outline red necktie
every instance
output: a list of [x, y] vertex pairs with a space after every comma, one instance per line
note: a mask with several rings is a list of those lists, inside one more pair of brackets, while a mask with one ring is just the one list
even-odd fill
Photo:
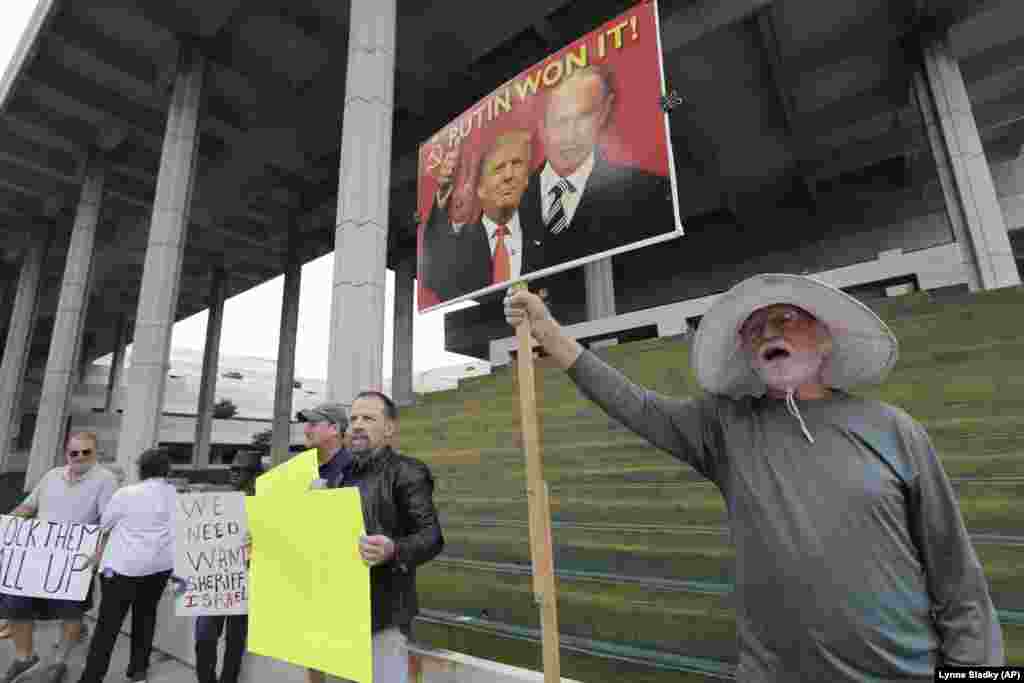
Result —
[[511, 267], [509, 254], [505, 244], [504, 237], [510, 233], [506, 226], [500, 225], [495, 232], [497, 237], [494, 252], [492, 263], [492, 284], [494, 284], [506, 281], [511, 278]]

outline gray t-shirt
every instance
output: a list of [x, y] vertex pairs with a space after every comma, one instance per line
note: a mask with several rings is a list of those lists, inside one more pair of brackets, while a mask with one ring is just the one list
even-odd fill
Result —
[[65, 521], [86, 524], [99, 524], [103, 511], [117, 487], [117, 478], [111, 471], [97, 463], [79, 480], [73, 483], [67, 479], [67, 466], [54, 468], [45, 474], [22, 505], [33, 509], [38, 518], [53, 521]]
[[825, 399], [797, 403], [815, 443], [810, 443], [782, 400], [759, 398], [734, 399], [712, 395], [690, 400], [671, 399], [640, 387], [587, 351], [568, 372], [584, 394], [629, 428], [690, 465], [717, 485], [726, 502], [736, 554], [736, 594], [740, 681], [932, 681], [935, 665], [1005, 665], [1002, 635], [983, 571], [970, 541], [950, 483], [923, 428], [901, 409], [837, 391]]

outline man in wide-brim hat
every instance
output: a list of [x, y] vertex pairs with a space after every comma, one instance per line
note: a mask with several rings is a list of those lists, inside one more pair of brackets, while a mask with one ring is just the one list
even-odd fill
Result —
[[647, 440], [690, 465], [717, 485], [726, 501], [736, 553], [735, 581], [740, 681], [932, 681], [936, 665], [1004, 665], [1002, 634], [982, 570], [960, 514], [953, 490], [923, 427], [899, 408], [846, 393], [854, 385], [880, 383], [897, 359], [897, 341], [886, 325], [867, 307], [841, 291], [809, 277], [771, 273], [750, 278], [719, 297], [702, 320], [692, 347], [693, 366], [706, 395], [688, 400], [667, 397], [638, 386], [564, 334], [539, 297], [524, 291], [505, 297], [505, 317], [514, 327], [529, 319], [534, 337], [592, 401]]

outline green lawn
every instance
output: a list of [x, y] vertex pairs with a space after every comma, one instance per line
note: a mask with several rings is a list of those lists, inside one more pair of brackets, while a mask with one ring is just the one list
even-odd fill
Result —
[[[667, 486], [651, 487], [608, 484], [600, 487], [556, 487], [550, 493], [550, 503], [553, 519], [569, 522], [600, 524], [658, 524], [673, 527], [696, 525], [728, 525], [728, 516], [724, 502], [716, 487], [710, 484], [677, 484], [671, 491]], [[960, 485], [959, 505], [967, 527], [974, 532], [1019, 535], [1024, 531], [1019, 503], [1024, 499], [1024, 480], [1001, 483], [984, 482]], [[439, 493], [437, 503], [439, 509], [454, 518], [471, 519], [475, 518], [511, 520], [524, 520], [528, 517], [524, 480], [492, 488], [489, 496], [481, 491], [454, 494], [449, 492]]]
[[1018, 625], [1003, 625], [1004, 644], [1006, 652], [1008, 664], [1014, 666], [1024, 666], [1024, 626]]
[[[562, 633], [590, 639], [629, 643], [637, 647], [726, 660], [735, 658], [735, 614], [723, 596], [673, 592], [654, 592], [637, 585], [592, 584], [561, 580], [558, 584], [559, 625]], [[499, 575], [441, 565], [428, 566], [417, 576], [424, 607], [479, 616], [486, 608], [489, 619], [539, 628], [539, 611], [534, 603], [530, 576]]]
[[[571, 580], [558, 580], [559, 621], [561, 633], [596, 640], [629, 643], [637, 647], [692, 656], [701, 656], [732, 662], [736, 659], [735, 613], [726, 596], [653, 590], [637, 585], [582, 582]], [[487, 610], [489, 619], [539, 628], [538, 610], [533, 601], [530, 576], [495, 575], [486, 571], [441, 565], [427, 565], [418, 576], [424, 607], [475, 616]], [[1004, 623], [1003, 630], [1008, 660], [1011, 664], [1024, 665], [1024, 626]]]
[[[553, 529], [556, 568], [569, 570], [614, 573], [682, 580], [732, 581], [735, 551], [727, 538], [702, 530], [679, 530], [675, 533], [635, 531]], [[445, 530], [446, 552], [449, 556], [497, 562], [529, 563], [530, 559], [528, 528], [449, 527]], [[976, 550], [985, 571], [996, 605], [1004, 609], [1024, 609], [1024, 594], [1021, 590], [1021, 569], [1024, 565], [1024, 546], [989, 544], [976, 544]]]

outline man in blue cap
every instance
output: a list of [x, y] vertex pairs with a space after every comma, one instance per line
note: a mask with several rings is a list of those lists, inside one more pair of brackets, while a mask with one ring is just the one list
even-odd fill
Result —
[[305, 448], [318, 450], [319, 477], [324, 487], [339, 477], [351, 458], [344, 444], [348, 421], [344, 406], [339, 403], [330, 402], [320, 404], [313, 408], [298, 411], [296, 415], [297, 421], [304, 423]]

